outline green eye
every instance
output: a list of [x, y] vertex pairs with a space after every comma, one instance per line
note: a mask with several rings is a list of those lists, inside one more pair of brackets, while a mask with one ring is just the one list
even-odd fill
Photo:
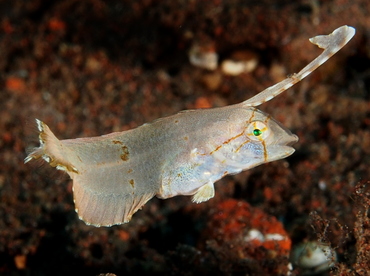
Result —
[[266, 138], [270, 136], [271, 132], [271, 131], [265, 122], [260, 121], [256, 120], [249, 123], [246, 129], [246, 134], [249, 138], [251, 140], [260, 142], [266, 140]]
[[256, 136], [260, 136], [262, 133], [263, 132], [259, 129], [254, 129], [253, 131], [253, 135]]

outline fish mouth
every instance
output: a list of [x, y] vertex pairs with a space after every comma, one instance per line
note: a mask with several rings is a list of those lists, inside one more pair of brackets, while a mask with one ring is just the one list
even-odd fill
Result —
[[277, 142], [276, 144], [279, 145], [289, 146], [293, 146], [296, 142], [298, 142], [299, 139], [297, 135], [293, 134], [291, 134], [280, 138]]

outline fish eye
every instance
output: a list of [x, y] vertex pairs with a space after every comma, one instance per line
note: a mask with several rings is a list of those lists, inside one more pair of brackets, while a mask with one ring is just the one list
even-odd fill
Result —
[[248, 137], [252, 140], [257, 141], [262, 141], [266, 139], [269, 135], [270, 134], [270, 130], [266, 124], [264, 122], [260, 121], [252, 121], [247, 127], [246, 133]]
[[258, 130], [257, 128], [253, 130], [253, 135], [255, 136], [259, 136], [263, 133], [259, 128]]

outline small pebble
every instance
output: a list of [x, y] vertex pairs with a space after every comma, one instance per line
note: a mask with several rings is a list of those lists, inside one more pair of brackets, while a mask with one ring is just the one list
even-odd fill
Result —
[[336, 252], [330, 246], [326, 245], [313, 241], [311, 242], [307, 242], [300, 244], [293, 248], [291, 258], [293, 265], [301, 269], [302, 275], [314, 275], [328, 270], [336, 264], [337, 258]]

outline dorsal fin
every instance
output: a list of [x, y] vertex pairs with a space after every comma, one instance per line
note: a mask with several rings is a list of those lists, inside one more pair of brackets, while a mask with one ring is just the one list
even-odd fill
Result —
[[317, 57], [300, 71], [298, 73], [294, 74], [282, 81], [264, 90], [258, 94], [251, 98], [241, 103], [242, 107], [253, 106], [257, 106], [272, 99], [292, 86], [300, 81], [311, 73], [324, 63], [344, 46], [348, 43], [349, 40], [353, 37], [355, 33], [355, 28], [347, 26], [343, 26], [338, 28], [328, 35], [321, 35], [310, 38], [310, 42], [325, 50]]

